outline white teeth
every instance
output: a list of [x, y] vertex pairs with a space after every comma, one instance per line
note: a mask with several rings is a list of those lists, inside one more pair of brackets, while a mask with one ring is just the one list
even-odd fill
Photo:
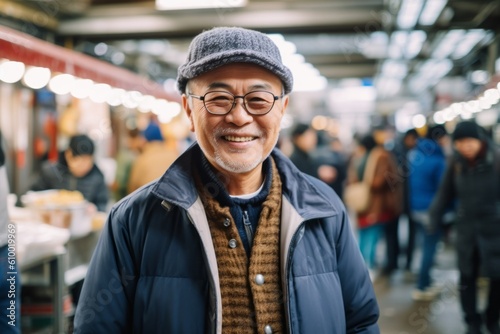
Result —
[[253, 137], [246, 137], [228, 136], [224, 136], [225, 140], [235, 142], [243, 142], [250, 141], [254, 139]]

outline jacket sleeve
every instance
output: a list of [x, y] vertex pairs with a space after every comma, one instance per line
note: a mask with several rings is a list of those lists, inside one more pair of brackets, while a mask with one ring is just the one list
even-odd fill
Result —
[[74, 326], [74, 333], [132, 333], [132, 307], [137, 277], [130, 245], [130, 236], [125, 224], [115, 217], [115, 210], [112, 210], [107, 221], [93, 255], [84, 283], [76, 311]]
[[447, 164], [447, 166], [441, 181], [437, 192], [429, 208], [430, 229], [436, 229], [441, 223], [443, 215], [448, 207], [450, 202], [454, 199], [454, 186], [453, 181], [454, 169], [455, 163], [453, 159]]
[[40, 170], [40, 172], [36, 179], [33, 182], [30, 187], [30, 190], [34, 191], [38, 191], [47, 190], [52, 188], [50, 182], [51, 179], [52, 181], [51, 171], [52, 173], [51, 166], [47, 164], [43, 164]]
[[372, 283], [369, 274], [350, 226], [349, 218], [347, 213], [344, 208], [342, 215], [341, 229], [337, 243], [337, 255], [338, 271], [341, 283], [343, 297], [346, 316], [346, 333], [380, 333], [377, 322], [379, 317], [379, 309]]

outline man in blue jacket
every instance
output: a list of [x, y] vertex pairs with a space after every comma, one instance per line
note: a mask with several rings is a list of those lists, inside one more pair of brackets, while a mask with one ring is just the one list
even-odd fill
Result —
[[325, 184], [298, 171], [282, 153], [274, 149], [293, 83], [291, 71], [282, 63], [278, 48], [265, 34], [246, 29], [222, 27], [203, 32], [192, 41], [186, 63], [178, 69], [178, 87], [182, 94], [182, 102], [197, 140], [159, 179], [141, 188], [115, 205], [112, 210], [90, 265], [75, 318], [75, 333], [379, 333], [377, 322], [379, 311], [370, 279], [352, 233], [345, 208], [334, 192]]

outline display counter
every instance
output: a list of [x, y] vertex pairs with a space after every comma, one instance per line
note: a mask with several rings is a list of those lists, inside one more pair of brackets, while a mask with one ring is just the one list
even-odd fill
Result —
[[49, 326], [52, 333], [66, 333], [69, 325], [68, 317], [74, 314], [74, 309], [68, 288], [85, 277], [89, 262], [98, 240], [105, 216], [101, 213], [97, 213], [93, 220], [92, 229], [85, 235], [71, 235], [70, 230], [50, 225], [37, 220], [30, 210], [25, 208], [12, 207], [8, 209], [12, 222], [16, 224], [17, 258], [21, 274], [20, 277], [22, 296], [21, 322], [23, 333], [38, 333], [42, 327]]

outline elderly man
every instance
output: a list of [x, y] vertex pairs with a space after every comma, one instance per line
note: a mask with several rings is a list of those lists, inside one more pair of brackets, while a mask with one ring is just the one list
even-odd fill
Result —
[[350, 228], [345, 208], [332, 190], [323, 183], [298, 171], [282, 153], [274, 149], [292, 88], [292, 73], [282, 63], [278, 48], [265, 34], [241, 28], [214, 28], [199, 35], [192, 41], [186, 63], [179, 68], [178, 87], [182, 94], [182, 102], [197, 140], [160, 178], [125, 198], [112, 209], [89, 269], [75, 321], [75, 333], [378, 333], [378, 308], [370, 279]]

